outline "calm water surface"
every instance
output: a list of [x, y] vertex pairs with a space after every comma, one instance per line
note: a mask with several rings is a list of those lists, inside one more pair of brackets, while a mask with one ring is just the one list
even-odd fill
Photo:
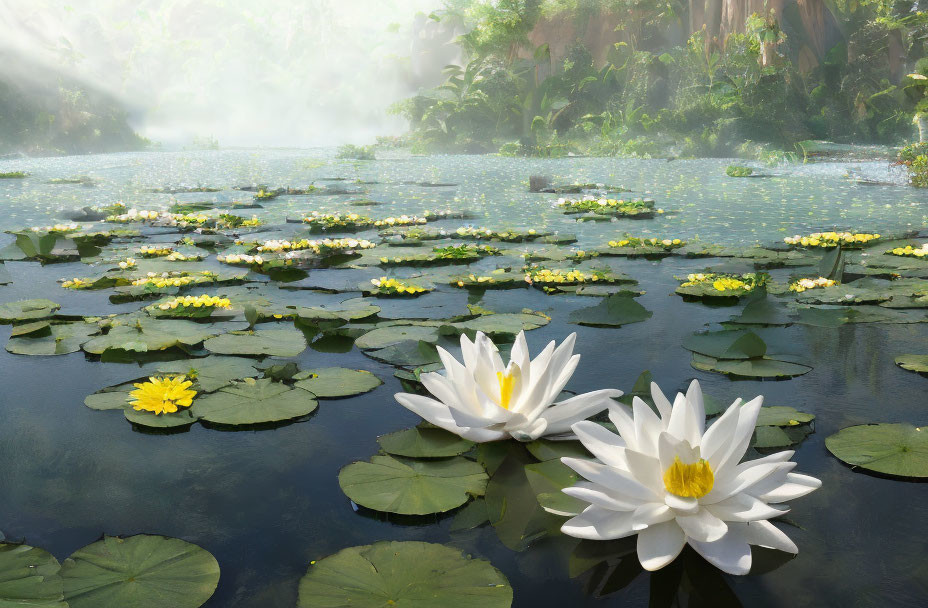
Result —
[[[738, 381], [692, 369], [681, 341], [692, 332], [737, 313], [741, 308], [703, 306], [671, 295], [678, 275], [719, 261], [668, 259], [660, 262], [611, 260], [610, 265], [638, 279], [646, 294], [638, 300], [655, 314], [649, 321], [615, 329], [585, 328], [565, 323], [570, 311], [596, 303], [576, 296], [547, 296], [535, 290], [488, 292], [480, 304], [497, 311], [539, 309], [554, 318], [549, 326], [527, 333], [532, 350], [577, 330], [581, 364], [568, 388], [579, 392], [612, 386], [628, 390], [641, 371], [649, 370], [666, 391], [676, 391], [697, 377], [707, 393], [725, 401], [764, 393], [769, 405], [789, 405], [816, 415], [815, 432], [797, 449], [798, 470], [822, 478], [823, 488], [797, 502], [786, 529], [801, 550], [797, 558], [757, 551], [755, 574], [738, 578], [708, 572], [693, 555], [655, 576], [641, 571], [634, 556], [572, 579], [567, 559], [578, 543], [565, 537], [547, 538], [520, 553], [502, 546], [491, 527], [451, 533], [449, 516], [412, 523], [356, 513], [337, 485], [338, 469], [377, 452], [376, 436], [414, 425], [419, 419], [392, 400], [400, 386], [391, 367], [371, 360], [356, 350], [336, 355], [308, 349], [296, 359], [301, 368], [335, 365], [371, 370], [386, 383], [371, 393], [346, 400], [324, 400], [309, 420], [274, 430], [223, 432], [194, 425], [188, 432], [164, 436], [135, 433], [119, 412], [95, 412], [82, 405], [86, 394], [145, 373], [134, 364], [90, 362], [82, 353], [53, 357], [14, 356], [0, 350], [0, 531], [51, 551], [60, 559], [105, 534], [155, 533], [183, 538], [207, 548], [218, 559], [223, 574], [210, 608], [294, 606], [298, 580], [311, 562], [345, 547], [387, 539], [448, 543], [489, 560], [504, 572], [515, 590], [514, 606], [928, 606], [928, 563], [924, 530], [928, 517], [928, 485], [883, 479], [851, 471], [826, 452], [823, 439], [845, 426], [870, 422], [925, 422], [927, 380], [893, 365], [896, 354], [928, 352], [926, 325], [857, 324], [832, 329], [797, 326], [781, 329], [795, 353], [815, 368], [808, 375], [782, 382]], [[249, 195], [228, 188], [251, 183], [304, 186], [315, 180], [358, 190], [385, 205], [359, 209], [375, 217], [433, 209], [467, 209], [484, 218], [471, 222], [493, 228], [537, 228], [578, 234], [581, 246], [595, 245], [626, 231], [726, 244], [768, 243], [796, 233], [833, 227], [885, 232], [925, 227], [928, 195], [905, 186], [859, 186], [847, 174], [885, 181], [900, 179], [885, 163], [833, 163], [765, 169], [772, 178], [727, 179], [724, 160], [681, 161], [592, 159], [532, 160], [485, 157], [400, 157], [372, 162], [336, 161], [328, 149], [128, 154], [0, 162], [0, 171], [29, 170], [27, 180], [0, 180], [0, 229], [52, 223], [62, 210], [121, 200], [138, 208], [166, 208], [173, 197], [142, 190], [167, 185], [206, 185], [227, 188], [217, 194], [178, 194], [177, 200], [247, 200]], [[601, 182], [620, 185], [653, 197], [669, 213], [652, 221], [576, 224], [552, 208], [555, 195], [528, 194], [526, 183], [530, 174], [550, 175], [556, 182]], [[63, 304], [62, 312], [87, 314], [134, 310], [138, 305], [110, 306], [106, 292], [65, 293], [55, 281], [87, 273], [82, 263], [45, 266], [7, 262], [14, 283], [0, 287], [0, 302], [45, 296]], [[314, 210], [344, 210], [355, 195], [278, 198], [255, 213], [273, 222]], [[439, 307], [443, 316], [466, 312], [467, 293], [449, 288], [416, 300], [416, 308]], [[88, 175], [101, 180], [97, 187], [46, 184], [48, 178]], [[312, 271], [313, 283], [322, 283], [343, 271]], [[407, 185], [405, 181], [452, 182], [448, 188]], [[0, 326], [0, 343], [9, 338], [10, 326]]]

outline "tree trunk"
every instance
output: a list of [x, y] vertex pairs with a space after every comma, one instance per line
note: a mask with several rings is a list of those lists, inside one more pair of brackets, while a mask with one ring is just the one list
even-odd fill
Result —
[[928, 139], [928, 113], [920, 112], [916, 114], [916, 123], [918, 128], [919, 136], [919, 143], [925, 143]]

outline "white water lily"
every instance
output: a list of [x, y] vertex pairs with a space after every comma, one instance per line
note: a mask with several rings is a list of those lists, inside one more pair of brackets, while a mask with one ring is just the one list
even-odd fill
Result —
[[509, 365], [504, 365], [497, 348], [490, 338], [479, 331], [473, 343], [463, 334], [461, 340], [463, 364], [439, 346], [438, 352], [445, 368], [444, 373], [423, 373], [420, 379], [425, 387], [435, 398], [406, 393], [395, 394], [397, 401], [429, 422], [471, 441], [484, 442], [499, 440], [511, 437], [521, 441], [531, 441], [541, 436], [566, 433], [574, 423], [604, 410], [614, 403], [611, 398], [621, 396], [623, 392], [612, 389], [600, 390], [575, 396], [558, 403], [553, 403], [571, 377], [581, 357], [572, 353], [577, 334], [572, 334], [557, 347], [552, 340], [536, 358], [531, 360], [523, 331], [519, 333], [512, 348]]
[[678, 394], [672, 406], [655, 383], [651, 385], [652, 397], [659, 414], [638, 397], [634, 398], [632, 416], [621, 406], [610, 406], [609, 416], [619, 432], [619, 436], [592, 421], [581, 421], [571, 428], [597, 461], [563, 457], [562, 462], [587, 479], [563, 490], [566, 494], [591, 504], [561, 527], [563, 532], [574, 537], [598, 540], [617, 539], [637, 534], [637, 551], [640, 564], [647, 570], [657, 570], [672, 562], [687, 543], [714, 566], [732, 574], [747, 574], [752, 564], [750, 544], [796, 553], [798, 548], [786, 535], [767, 520], [788, 512], [778, 504], [806, 495], [821, 486], [819, 479], [791, 472], [797, 463], [789, 461], [794, 451], [784, 451], [751, 461], [740, 462], [748, 447], [763, 400], [762, 396], [742, 405], [740, 398], [706, 430], [703, 397], [698, 383], [694, 380], [685, 395]]

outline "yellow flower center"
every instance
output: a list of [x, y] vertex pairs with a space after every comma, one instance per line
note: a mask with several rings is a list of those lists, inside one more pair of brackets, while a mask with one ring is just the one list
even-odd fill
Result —
[[497, 372], [497, 375], [500, 388], [500, 406], [506, 409], [509, 409], [509, 405], [511, 400], [514, 387], [514, 378], [512, 374], [505, 374], [502, 372]]
[[684, 464], [677, 455], [672, 465], [664, 473], [663, 479], [666, 490], [672, 494], [687, 498], [700, 498], [706, 495], [712, 490], [714, 483], [714, 474], [708, 462], [703, 459], [691, 464]]

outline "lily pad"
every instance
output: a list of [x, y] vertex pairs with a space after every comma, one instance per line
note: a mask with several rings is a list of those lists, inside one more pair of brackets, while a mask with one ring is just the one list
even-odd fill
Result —
[[699, 370], [715, 372], [738, 377], [753, 378], [787, 378], [802, 375], [809, 372], [812, 368], [808, 366], [787, 361], [766, 357], [747, 359], [717, 359], [694, 352], [691, 363], [694, 368]]
[[686, 337], [681, 345], [688, 350], [717, 359], [748, 359], [758, 357], [763, 357], [766, 353], [767, 347], [764, 341], [755, 333], [750, 331], [729, 330], [712, 332], [698, 333]]
[[216, 334], [210, 326], [184, 320], [161, 320], [140, 318], [134, 324], [113, 326], [106, 335], [95, 338], [81, 346], [86, 353], [99, 354], [112, 349], [140, 352], [163, 350], [182, 345], [193, 346]]
[[569, 317], [569, 323], [598, 327], [614, 327], [644, 321], [651, 317], [653, 313], [629, 296], [616, 295], [606, 297], [596, 305], [588, 308], [579, 309], [572, 312]]
[[29, 334], [11, 338], [6, 345], [6, 350], [14, 354], [27, 355], [58, 355], [71, 353], [79, 351], [84, 343], [90, 340], [92, 336], [101, 332], [96, 325], [79, 321], [71, 323], [62, 323], [49, 325], [45, 331], [37, 331]]
[[246, 358], [219, 356], [215, 355], [203, 358], [168, 362], [159, 364], [158, 371], [164, 373], [183, 374], [196, 381], [198, 391], [207, 393], [215, 391], [227, 385], [233, 380], [257, 376], [258, 372], [253, 365], [254, 361]]
[[451, 324], [456, 331], [481, 331], [491, 336], [506, 335], [514, 335], [524, 330], [529, 331], [548, 324], [549, 318], [537, 314], [521, 313], [501, 313], [482, 315], [473, 319]]
[[815, 419], [814, 415], [799, 411], [794, 408], [786, 406], [763, 406], [760, 411], [756, 422], [756, 426], [794, 426], [810, 422]]
[[298, 381], [295, 386], [311, 392], [318, 397], [326, 398], [345, 397], [365, 393], [375, 389], [382, 384], [381, 380], [371, 372], [364, 370], [356, 370], [338, 367], [331, 367], [327, 368], [311, 369], [294, 374], [293, 379]]
[[912, 478], [928, 478], [928, 428], [903, 423], [870, 424], [848, 427], [825, 439], [825, 445], [832, 454], [847, 464], [887, 475]]
[[355, 462], [344, 467], [339, 474], [339, 485], [348, 497], [357, 504], [378, 511], [410, 515], [420, 515], [444, 512], [461, 506], [473, 496], [483, 496], [488, 479], [485, 471], [479, 464], [461, 457], [436, 460], [416, 460], [400, 457], [374, 455], [369, 462]]
[[389, 454], [415, 458], [437, 458], [455, 456], [462, 454], [470, 450], [475, 444], [443, 429], [432, 427], [417, 426], [412, 428], [381, 436], [376, 439], [383, 450]]
[[0, 543], [0, 607], [44, 607], [67, 608], [68, 604], [63, 601], [62, 582], [58, 575], [59, 564], [55, 557], [44, 550], [26, 545]]
[[220, 571], [217, 561], [210, 553], [200, 547], [179, 539], [152, 535], [139, 535], [124, 538], [106, 536], [101, 540], [78, 550], [63, 562], [60, 573], [63, 581], [64, 594], [70, 608], [99, 608], [105, 606], [124, 608], [150, 608], [154, 607], [193, 608], [201, 606], [212, 596], [219, 581]]
[[267, 378], [231, 384], [214, 393], [198, 398], [193, 404], [193, 414], [205, 421], [223, 425], [254, 425], [295, 419], [307, 415], [316, 409], [318, 403], [313, 394], [300, 388], [293, 388]]
[[895, 358], [895, 364], [907, 370], [925, 374], [928, 374], [928, 355], [905, 354], [907, 355], [901, 355]]
[[305, 322], [311, 322], [333, 320], [355, 321], [373, 316], [380, 312], [380, 307], [363, 298], [354, 298], [335, 305], [327, 306], [301, 307], [296, 310], [296, 314]]
[[132, 424], [149, 428], [160, 429], [178, 428], [191, 425], [197, 421], [197, 417], [192, 412], [190, 408], [184, 408], [172, 413], [158, 414], [143, 410], [136, 410], [127, 404], [124, 410], [125, 418]]
[[240, 331], [230, 332], [204, 341], [204, 347], [212, 353], [231, 355], [292, 357], [299, 355], [307, 346], [304, 334], [293, 327], [284, 329], [260, 329], [252, 331]]
[[409, 340], [376, 350], [365, 351], [366, 355], [376, 360], [394, 365], [405, 366], [423, 366], [439, 362], [440, 358], [435, 345], [425, 341], [415, 341]]
[[297, 608], [330, 608], [338, 606], [350, 606], [360, 608], [379, 608], [389, 606], [421, 608], [508, 608], [512, 604], [513, 592], [505, 576], [488, 562], [463, 555], [459, 549], [431, 543], [411, 541], [404, 542], [382, 541], [374, 544], [348, 548], [314, 563], [300, 582]]
[[52, 301], [45, 299], [32, 299], [0, 304], [0, 323], [9, 323], [15, 321], [42, 319], [52, 316], [56, 311], [60, 309], [60, 305]]
[[407, 341], [413, 341], [438, 342], [440, 335], [438, 327], [411, 325], [397, 325], [378, 328], [364, 334], [355, 340], [355, 345], [362, 349], [379, 349]]

